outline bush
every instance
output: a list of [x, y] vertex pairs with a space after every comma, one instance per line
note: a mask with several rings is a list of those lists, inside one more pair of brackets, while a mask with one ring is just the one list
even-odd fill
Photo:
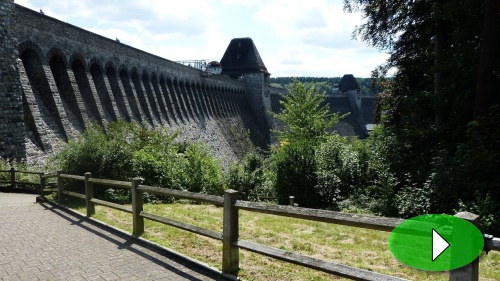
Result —
[[[52, 161], [61, 169], [67, 173], [82, 175], [86, 172], [91, 172], [93, 177], [128, 181], [134, 176], [144, 177], [144, 184], [182, 190], [212, 194], [221, 195], [223, 191], [222, 170], [220, 165], [216, 158], [212, 156], [208, 147], [199, 143], [177, 142], [178, 131], [171, 133], [164, 129], [153, 131], [135, 123], [113, 122], [108, 124], [105, 130], [95, 124], [88, 129], [76, 140], [69, 143]], [[110, 189], [97, 194], [115, 202], [123, 203], [130, 200], [130, 192], [119, 190]], [[154, 202], [167, 200], [150, 194], [144, 194], [145, 202]]]
[[[316, 190], [318, 181], [315, 153], [317, 146], [324, 142], [329, 134], [327, 130], [335, 124], [342, 116], [330, 113], [328, 104], [324, 104], [324, 96], [313, 89], [308, 89], [301, 83], [294, 81], [289, 89], [289, 94], [284, 96], [281, 102], [284, 110], [274, 116], [284, 124], [284, 131], [277, 131], [281, 147], [275, 150], [272, 160], [273, 175], [275, 188], [279, 204], [288, 204], [290, 196], [295, 196], [295, 201], [300, 205], [306, 207], [324, 207], [328, 202], [328, 196], [333, 197], [335, 192], [331, 193], [327, 188], [323, 188], [324, 195]], [[336, 180], [331, 178], [332, 182]]]
[[259, 195], [258, 191], [263, 188], [266, 181], [264, 170], [264, 157], [258, 152], [251, 152], [246, 155], [241, 165], [236, 163], [230, 167], [227, 178], [227, 187], [239, 191], [239, 198], [243, 200], [252, 201], [259, 201]]
[[129, 124], [124, 122], [109, 123], [107, 133], [97, 124], [93, 124], [80, 136], [75, 140], [70, 141], [64, 149], [51, 160], [57, 163], [58, 168], [66, 172], [78, 175], [82, 175], [87, 172], [91, 172], [93, 177], [100, 178], [107, 178], [119, 180], [128, 180], [132, 175], [132, 146], [129, 140], [129, 132], [131, 135], [138, 125]]
[[316, 208], [325, 206], [325, 202], [319, 193], [314, 189], [317, 185], [316, 165], [314, 141], [302, 139], [292, 141], [275, 151], [272, 161], [273, 168], [276, 173], [275, 188], [279, 204], [289, 204], [289, 196], [295, 196], [295, 200], [301, 207], [314, 207]]
[[317, 166], [316, 172], [318, 180], [316, 188], [318, 193], [330, 208], [336, 208], [339, 201], [347, 198], [352, 194], [359, 194], [358, 189], [362, 189], [361, 182], [361, 165], [358, 153], [353, 149], [352, 145], [347, 142], [346, 138], [340, 137], [337, 133], [328, 137], [327, 141], [321, 144], [315, 154]]
[[222, 195], [224, 191], [223, 182], [222, 170], [218, 160], [210, 153], [208, 146], [200, 143], [193, 143], [188, 146], [185, 153], [186, 161], [187, 159], [185, 172], [187, 190], [194, 192], [198, 192], [216, 195]]

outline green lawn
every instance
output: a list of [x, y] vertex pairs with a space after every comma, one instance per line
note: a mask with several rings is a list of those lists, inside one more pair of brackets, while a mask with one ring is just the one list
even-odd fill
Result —
[[[388, 250], [387, 241], [389, 233], [378, 231], [262, 214], [240, 211], [240, 238], [285, 250], [295, 252], [313, 257], [381, 273], [413, 280], [448, 280], [448, 272], [430, 273], [410, 268], [398, 262]], [[222, 242], [218, 241], [154, 222], [145, 219], [145, 233], [143, 237], [216, 268], [221, 269]], [[332, 275], [279, 261], [252, 253], [244, 250], [240, 250], [240, 277], [244, 280], [323, 280], [342, 279]], [[203, 204], [199, 205], [175, 203], [171, 204], [144, 204], [144, 211], [219, 232], [222, 232], [222, 208]], [[129, 232], [133, 229], [130, 214], [96, 205], [96, 213], [94, 218]], [[487, 255], [482, 254], [480, 265], [480, 280], [500, 280], [500, 252], [491, 252]], [[78, 212], [85, 213], [84, 205], [71, 204]]]

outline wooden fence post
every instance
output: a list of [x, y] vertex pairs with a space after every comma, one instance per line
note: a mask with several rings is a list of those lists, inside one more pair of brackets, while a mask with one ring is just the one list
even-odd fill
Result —
[[138, 186], [142, 183], [143, 179], [137, 177], [132, 179], [132, 204], [133, 226], [133, 235], [139, 236], [143, 234], [144, 232], [144, 218], [139, 215], [143, 211], [143, 207], [142, 192], [141, 192], [137, 190]]
[[16, 186], [16, 180], [15, 175], [16, 177], [16, 172], [14, 167], [11, 167], [10, 171], [11, 181], [11, 188], [15, 188]]
[[60, 204], [62, 203], [63, 191], [63, 187], [62, 178], [60, 176], [62, 173], [62, 171], [57, 171], [57, 179], [58, 197], [58, 203]]
[[89, 180], [92, 176], [90, 172], [84, 173], [85, 187], [86, 209], [86, 210], [88, 218], [95, 214], [95, 204], [90, 200], [94, 197], [94, 193], [93, 184]]
[[[452, 281], [479, 281], [479, 256], [474, 261], [460, 268], [450, 271], [450, 275], [449, 280]], [[478, 228], [480, 224], [480, 217], [475, 214], [467, 212], [460, 212], [454, 216], [460, 218], [467, 220], [473, 224]], [[454, 255], [459, 255], [463, 254], [463, 252], [467, 251], [471, 251], [474, 249], [462, 248], [458, 249], [459, 253], [452, 253], [452, 259]], [[469, 233], [461, 233], [458, 235], [469, 235]]]
[[44, 195], [43, 193], [46, 186], [46, 178], [44, 176], [48, 173], [43, 173], [45, 174], [40, 174], [40, 196], [43, 197]]
[[224, 195], [223, 212], [223, 251], [222, 272], [226, 274], [230, 274], [236, 276], [238, 275], [239, 267], [239, 248], [232, 244], [237, 241], [239, 236], [239, 226], [238, 209], [234, 207], [234, 205], [238, 198], [238, 192], [231, 189], [226, 190]]

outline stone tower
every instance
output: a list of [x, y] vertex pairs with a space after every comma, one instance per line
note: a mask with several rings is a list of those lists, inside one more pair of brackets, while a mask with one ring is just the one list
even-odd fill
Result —
[[360, 95], [360, 87], [355, 78], [352, 74], [345, 74], [339, 83], [339, 90], [347, 96], [351, 108], [351, 112], [355, 117], [358, 125], [362, 131], [362, 137], [365, 137], [369, 134], [366, 127], [366, 123], [364, 119], [362, 107], [362, 103]]
[[265, 132], [268, 143], [272, 142], [271, 138], [270, 129], [274, 127], [272, 126], [271, 107], [271, 102], [269, 86], [270, 82], [269, 78], [270, 74], [267, 69], [252, 39], [250, 38], [233, 38], [229, 44], [221, 60], [222, 70], [221, 74], [240, 79], [245, 83], [247, 99], [252, 113], [262, 132]]

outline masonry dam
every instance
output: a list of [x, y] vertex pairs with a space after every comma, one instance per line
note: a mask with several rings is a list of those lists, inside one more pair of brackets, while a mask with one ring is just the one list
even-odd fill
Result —
[[[152, 128], [167, 127], [172, 130], [181, 129], [181, 138], [188, 140], [203, 140], [214, 149], [215, 153], [226, 165], [239, 158], [251, 144], [266, 148], [273, 140], [271, 130], [277, 126], [270, 112], [280, 112], [279, 98], [287, 91], [269, 86], [269, 74], [251, 38], [238, 38], [231, 41], [221, 60], [222, 75], [210, 75], [206, 72], [165, 59], [93, 33], [16, 4], [11, 0], [1, 0], [0, 8], [0, 157], [10, 159], [25, 159], [29, 164], [38, 165], [43, 164], [49, 156], [61, 149], [65, 143], [77, 137], [93, 122], [103, 126], [113, 121], [141, 122]], [[334, 128], [343, 135], [367, 136], [367, 124], [373, 123], [374, 96], [359, 96], [358, 86], [352, 75], [345, 75], [340, 84], [342, 93], [326, 97], [332, 112], [352, 113]]]

